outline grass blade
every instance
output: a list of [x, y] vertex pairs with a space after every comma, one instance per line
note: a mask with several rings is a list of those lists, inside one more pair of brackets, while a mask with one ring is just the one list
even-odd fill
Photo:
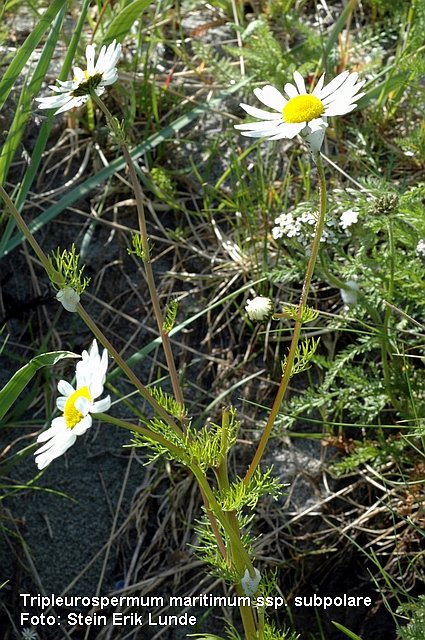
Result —
[[53, 0], [46, 10], [33, 30], [26, 39], [19, 49], [11, 63], [5, 72], [0, 82], [0, 109], [1, 109], [23, 68], [44, 34], [56, 16], [67, 4], [66, 0]]
[[39, 93], [43, 80], [56, 47], [61, 27], [65, 13], [64, 7], [58, 14], [55, 19], [52, 28], [35, 69], [29, 82], [24, 84], [18, 103], [14, 118], [9, 130], [8, 136], [0, 153], [0, 184], [4, 184], [8, 170], [19, 146], [27, 123], [32, 111], [32, 98]]
[[362, 638], [351, 631], [341, 624], [334, 621], [332, 621], [332, 623], [336, 628], [344, 633], [347, 637], [351, 638], [351, 640], [362, 640]]
[[104, 42], [108, 44], [115, 39], [119, 42], [123, 42], [122, 41], [129, 31], [134, 22], [138, 19], [140, 15], [150, 4], [150, 0], [135, 0], [117, 13], [117, 15], [113, 19], [104, 37]]
[[57, 351], [55, 352], [49, 352], [35, 357], [29, 362], [16, 372], [6, 385], [0, 391], [0, 419], [2, 419], [6, 413], [32, 379], [37, 371], [41, 368], [47, 366], [52, 366], [64, 358], [76, 358], [80, 356], [68, 351]]

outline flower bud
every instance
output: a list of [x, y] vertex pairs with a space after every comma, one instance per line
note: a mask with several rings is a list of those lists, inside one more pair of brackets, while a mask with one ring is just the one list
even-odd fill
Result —
[[56, 298], [68, 312], [76, 312], [78, 303], [80, 299], [79, 295], [73, 288], [69, 287], [65, 287], [65, 288], [61, 290], [57, 293]]
[[266, 297], [258, 296], [251, 300], [248, 300], [245, 309], [250, 319], [256, 321], [262, 321], [268, 319], [271, 315], [273, 311], [273, 305], [271, 299]]
[[258, 588], [259, 584], [261, 580], [261, 575], [258, 569], [254, 568], [254, 577], [251, 576], [248, 569], [246, 569], [244, 575], [241, 580], [241, 585], [245, 595], [249, 597], [253, 596], [256, 592]]

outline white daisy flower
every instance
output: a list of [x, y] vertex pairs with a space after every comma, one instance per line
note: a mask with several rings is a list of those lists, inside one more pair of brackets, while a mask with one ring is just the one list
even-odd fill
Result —
[[96, 64], [94, 63], [95, 55], [95, 45], [87, 45], [86, 50], [86, 71], [78, 67], [73, 68], [75, 78], [71, 81], [63, 81], [57, 80], [60, 86], [49, 85], [49, 87], [56, 95], [36, 99], [41, 109], [57, 108], [55, 115], [86, 103], [92, 90], [99, 96], [103, 94], [106, 86], [113, 84], [119, 78], [116, 66], [121, 54], [121, 45], [114, 40], [108, 47], [102, 46]]
[[51, 461], [60, 456], [73, 445], [77, 437], [85, 433], [92, 425], [91, 413], [97, 413], [107, 411], [111, 404], [110, 395], [98, 401], [94, 400], [102, 395], [108, 363], [108, 356], [105, 348], [101, 357], [96, 340], [94, 340], [88, 352], [83, 350], [81, 361], [76, 364], [76, 388], [64, 380], [60, 380], [58, 384], [58, 391], [62, 394], [57, 400], [56, 405], [63, 415], [52, 420], [52, 426], [38, 436], [37, 442], [46, 442], [43, 446], [35, 452], [35, 462], [40, 470], [46, 467]]
[[240, 105], [249, 115], [260, 119], [260, 122], [246, 123], [234, 126], [237, 130], [241, 130], [243, 135], [250, 137], [265, 137], [271, 140], [286, 138], [292, 139], [299, 134], [307, 141], [313, 153], [318, 153], [323, 142], [328, 116], [343, 115], [350, 112], [357, 106], [356, 101], [365, 94], [359, 92], [365, 81], [357, 82], [358, 74], [344, 71], [324, 87], [325, 74], [322, 75], [311, 94], [307, 92], [304, 80], [299, 72], [295, 70], [294, 75], [295, 85], [290, 83], [285, 84], [284, 90], [288, 98], [284, 97], [280, 91], [271, 85], [255, 89], [254, 93], [261, 102], [276, 112], [271, 112], [244, 104]]
[[249, 318], [255, 321], [261, 321], [267, 319], [272, 313], [273, 309], [273, 305], [271, 300], [268, 297], [258, 296], [251, 300], [248, 300], [245, 309]]

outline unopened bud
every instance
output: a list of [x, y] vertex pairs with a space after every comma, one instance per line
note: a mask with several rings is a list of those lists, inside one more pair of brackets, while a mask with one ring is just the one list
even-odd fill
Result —
[[256, 321], [262, 321], [268, 319], [271, 315], [273, 311], [273, 305], [271, 300], [266, 297], [258, 296], [251, 300], [248, 300], [245, 309], [247, 313], [249, 318]]
[[66, 310], [73, 313], [77, 311], [77, 305], [80, 301], [80, 297], [78, 293], [74, 289], [70, 287], [66, 287], [62, 289], [57, 293], [56, 298], [62, 305]]

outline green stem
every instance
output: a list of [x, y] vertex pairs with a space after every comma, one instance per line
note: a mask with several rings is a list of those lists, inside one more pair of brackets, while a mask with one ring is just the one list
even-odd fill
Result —
[[[254, 569], [248, 553], [242, 543], [240, 536], [239, 529], [236, 531], [232, 522], [228, 519], [227, 514], [223, 512], [202, 470], [194, 464], [190, 464], [189, 467], [196, 479], [206, 502], [206, 508], [211, 511], [214, 516], [220, 523], [224, 529], [228, 537], [235, 568], [240, 575], [243, 575], [247, 568], [251, 575], [255, 575]], [[257, 640], [257, 630], [255, 621], [253, 611], [251, 606], [240, 605], [239, 607], [245, 633], [245, 640]], [[239, 582], [235, 587], [238, 596], [244, 596], [245, 594]]]
[[109, 125], [112, 131], [118, 133], [123, 154], [127, 164], [132, 185], [135, 196], [138, 216], [140, 236], [142, 244], [143, 256], [147, 283], [158, 328], [161, 337], [168, 369], [172, 385], [175, 398], [180, 405], [184, 406], [184, 400], [179, 379], [176, 368], [168, 333], [164, 329], [164, 323], [150, 258], [150, 248], [143, 202], [143, 194], [131, 155], [124, 139], [122, 132], [117, 132], [116, 120], [101, 99], [93, 91], [91, 97], [104, 114]]
[[[384, 314], [384, 318], [382, 330], [381, 351], [384, 380], [387, 394], [395, 408], [400, 409], [401, 405], [393, 393], [393, 387], [391, 377], [389, 358], [390, 347], [389, 334], [389, 327], [392, 310], [390, 306], [386, 305]], [[394, 272], [395, 268], [394, 259], [395, 251], [392, 222], [390, 218], [388, 223], [389, 257], [389, 279], [387, 300], [391, 303], [393, 298], [394, 284]]]
[[288, 387], [296, 354], [302, 327], [302, 317], [307, 301], [319, 249], [322, 234], [326, 217], [326, 185], [323, 166], [320, 155], [317, 156], [317, 166], [319, 181], [320, 196], [319, 215], [311, 248], [311, 253], [307, 267], [300, 298], [298, 306], [298, 316], [295, 323], [288, 355], [284, 372], [274, 401], [266, 424], [256, 451], [252, 461], [244, 478], [244, 482], [248, 484], [256, 470], [261, 460], [272, 430], [275, 420]]
[[155, 399], [148, 390], [141, 382], [118, 352], [109, 341], [89, 315], [79, 302], [77, 308], [79, 315], [92, 332], [99, 340], [113, 358], [120, 368], [134, 385], [140, 394], [151, 406], [158, 415], [177, 433], [180, 437], [183, 433], [179, 426], [175, 423], [165, 410]]

